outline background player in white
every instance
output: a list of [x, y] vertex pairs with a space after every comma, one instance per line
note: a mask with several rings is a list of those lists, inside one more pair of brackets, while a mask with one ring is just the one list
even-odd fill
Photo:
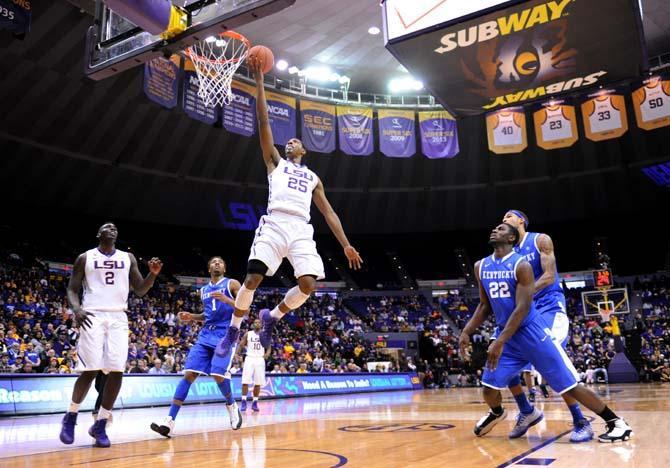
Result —
[[359, 269], [363, 261], [356, 249], [350, 245], [339, 218], [326, 198], [323, 184], [315, 173], [301, 163], [306, 152], [301, 141], [295, 138], [288, 141], [285, 150], [286, 159], [282, 158], [274, 145], [265, 95], [263, 75], [260, 65], [256, 60], [250, 59], [249, 68], [254, 74], [257, 87], [257, 113], [261, 147], [268, 174], [269, 188], [267, 215], [262, 217], [252, 245], [245, 280], [236, 297], [234, 315], [227, 333], [217, 347], [216, 353], [220, 356], [228, 355], [238, 339], [241, 322], [248, 312], [253, 300], [254, 293], [266, 275], [272, 276], [286, 257], [292, 265], [299, 285], [287, 291], [283, 301], [271, 311], [265, 309], [260, 312], [262, 327], [260, 336], [264, 349], [269, 347], [274, 326], [286, 313], [301, 306], [315, 289], [317, 280], [325, 277], [323, 262], [317, 251], [313, 236], [313, 227], [309, 224], [312, 199], [343, 248], [351, 268]]
[[[137, 262], [133, 254], [118, 250], [114, 247], [119, 232], [113, 223], [106, 223], [100, 227], [98, 232], [99, 246], [80, 255], [75, 262], [67, 291], [67, 295], [76, 323], [80, 328], [77, 350], [78, 361], [76, 370], [81, 373], [75, 383], [69, 408], [63, 419], [60, 440], [66, 444], [72, 444], [79, 408], [99, 370], [109, 374], [104, 387], [101, 405], [96, 422], [87, 431], [95, 440], [95, 445], [99, 447], [110, 447], [110, 441], [106, 434], [106, 425], [115, 401], [120, 390], [128, 353], [128, 322], [126, 311], [130, 287], [140, 297], [148, 292], [162, 268], [162, 262], [157, 258], [152, 258], [148, 263], [150, 273], [142, 279]], [[79, 296], [83, 286], [82, 303]]]
[[270, 356], [271, 349], [269, 346], [266, 351], [260, 341], [261, 322], [258, 318], [253, 322], [252, 329], [245, 333], [240, 342], [238, 348], [238, 352], [244, 348], [246, 350], [242, 373], [242, 400], [240, 410], [246, 412], [247, 404], [247, 397], [249, 385], [253, 385], [253, 400], [251, 408], [255, 412], [259, 411], [258, 400], [260, 394], [261, 386], [265, 384], [265, 375], [266, 359]]

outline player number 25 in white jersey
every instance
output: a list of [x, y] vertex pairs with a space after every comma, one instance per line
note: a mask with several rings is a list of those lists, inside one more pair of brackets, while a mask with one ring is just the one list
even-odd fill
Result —
[[296, 217], [306, 222], [310, 221], [310, 210], [312, 199], [312, 194], [318, 183], [318, 178], [316, 174], [305, 166], [300, 165], [281, 159], [277, 166], [268, 176], [269, 186], [268, 215], [278, 212]]

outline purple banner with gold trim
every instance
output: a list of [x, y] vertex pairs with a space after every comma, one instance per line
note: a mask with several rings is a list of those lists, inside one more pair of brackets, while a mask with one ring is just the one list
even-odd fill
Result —
[[422, 151], [424, 155], [430, 159], [451, 158], [455, 157], [460, 152], [457, 131], [457, 123], [449, 113], [445, 111], [427, 111], [423, 112], [419, 112], [419, 118], [421, 134]]
[[372, 108], [364, 108], [344, 106], [337, 106], [337, 110], [339, 133], [339, 146], [341, 151], [349, 155], [370, 155], [374, 151], [373, 132], [373, 112]]
[[336, 125], [335, 106], [304, 100], [300, 100], [300, 106], [302, 125], [302, 141], [308, 151], [314, 151], [322, 153], [330, 153], [334, 151], [336, 147], [335, 138]]
[[394, 110], [380, 109], [378, 112], [380, 139], [380, 151], [388, 157], [394, 157], [405, 158], [413, 156], [416, 151], [415, 118], [415, 111]]

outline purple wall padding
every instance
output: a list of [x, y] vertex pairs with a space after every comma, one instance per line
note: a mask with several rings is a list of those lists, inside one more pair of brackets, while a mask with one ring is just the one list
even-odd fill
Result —
[[107, 6], [116, 13], [153, 35], [157, 35], [166, 30], [169, 24], [171, 8], [171, 2], [168, 0], [106, 0]]
[[609, 383], [635, 383], [639, 381], [638, 373], [634, 367], [623, 352], [618, 352], [609, 364], [608, 371]]

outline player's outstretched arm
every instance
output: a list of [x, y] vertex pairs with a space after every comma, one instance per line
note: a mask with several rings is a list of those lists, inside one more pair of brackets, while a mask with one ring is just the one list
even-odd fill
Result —
[[133, 254], [129, 254], [131, 260], [130, 277], [130, 284], [135, 294], [142, 298], [152, 287], [156, 278], [160, 272], [162, 267], [162, 263], [159, 258], [155, 257], [150, 260], [148, 264], [150, 271], [148, 275], [144, 278], [141, 276], [136, 258]]
[[84, 311], [81, 307], [80, 295], [85, 274], [86, 253], [79, 255], [74, 264], [72, 275], [71, 275], [67, 289], [67, 298], [74, 315], [74, 319], [76, 326], [83, 328], [91, 327], [91, 321], [89, 317], [94, 315], [89, 312]]
[[256, 106], [257, 116], [259, 128], [259, 134], [262, 152], [268, 173], [272, 172], [279, 163], [281, 158], [279, 153], [275, 146], [270, 124], [264, 87], [263, 73], [259, 62], [252, 57], [248, 61], [248, 65], [255, 78], [257, 91]]
[[241, 286], [239, 281], [231, 279], [229, 283], [230, 292], [233, 297], [232, 299], [227, 296], [222, 292], [215, 292], [210, 295], [215, 299], [225, 303], [233, 307], [235, 306], [235, 299], [238, 292]]
[[334, 211], [325, 194], [325, 189], [320, 179], [313, 193], [313, 200], [315, 204], [324, 217], [331, 230], [343, 248], [346, 256], [349, 262], [349, 267], [355, 270], [360, 269], [363, 261], [357, 250], [351, 246], [345, 233], [338, 215]]
[[540, 252], [541, 265], [543, 273], [535, 282], [533, 290], [538, 291], [552, 284], [556, 278], [556, 261], [553, 242], [550, 236], [542, 234], [538, 236], [537, 241]]

